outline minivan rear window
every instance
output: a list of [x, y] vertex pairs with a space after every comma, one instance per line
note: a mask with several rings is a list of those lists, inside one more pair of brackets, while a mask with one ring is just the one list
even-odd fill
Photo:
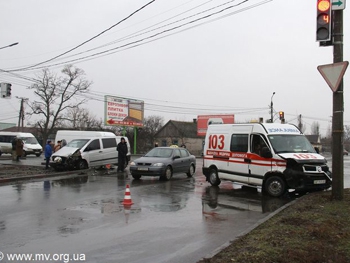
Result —
[[104, 149], [109, 148], [115, 148], [117, 147], [116, 138], [102, 138], [102, 142], [103, 146]]
[[0, 142], [2, 142], [11, 143], [12, 141], [16, 136], [12, 135], [1, 135], [0, 138]]

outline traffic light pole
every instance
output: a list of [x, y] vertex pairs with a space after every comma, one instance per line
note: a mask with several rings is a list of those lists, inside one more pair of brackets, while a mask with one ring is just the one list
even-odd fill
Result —
[[[332, 188], [332, 199], [337, 200], [343, 200], [344, 194], [344, 167], [343, 146], [344, 124], [343, 118], [344, 106], [343, 89], [344, 91], [343, 82], [342, 78], [338, 90], [335, 92], [333, 92], [333, 103], [332, 126], [332, 171], [333, 175]], [[343, 62], [343, 10], [334, 10], [333, 13], [333, 63]]]

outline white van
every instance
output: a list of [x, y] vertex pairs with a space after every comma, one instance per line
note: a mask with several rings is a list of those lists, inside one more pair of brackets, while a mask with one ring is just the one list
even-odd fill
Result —
[[24, 143], [23, 148], [23, 156], [34, 154], [38, 157], [42, 154], [43, 150], [42, 147], [37, 140], [34, 135], [30, 133], [16, 132], [10, 132], [0, 131], [0, 144], [2, 153], [8, 154], [12, 154], [12, 140], [16, 137], [22, 139]]
[[70, 170], [75, 169], [86, 169], [90, 167], [98, 167], [110, 164], [118, 165], [118, 153], [116, 149], [117, 145], [120, 141], [120, 138], [116, 136], [111, 137], [107, 136], [103, 137], [97, 137], [81, 139], [76, 139], [72, 140], [65, 146], [56, 152], [52, 154], [50, 164], [55, 170], [61, 170], [66, 169]]
[[119, 143], [121, 138], [123, 137], [127, 144], [128, 150], [127, 157], [129, 162], [130, 160], [131, 155], [130, 148], [130, 144], [128, 138], [125, 136], [116, 136], [113, 132], [95, 131], [88, 131], [68, 130], [58, 130], [56, 134], [55, 141], [55, 145], [59, 141], [65, 140], [67, 144], [68, 143], [75, 139], [90, 139], [100, 137], [116, 137], [117, 139], [117, 144]]
[[272, 196], [281, 196], [289, 189], [294, 189], [298, 191], [323, 190], [331, 186], [332, 176], [325, 158], [316, 152], [312, 145], [296, 126], [289, 124], [261, 123], [251, 123], [247, 124], [224, 124], [210, 125], [207, 130], [204, 147], [203, 166], [202, 170], [207, 180], [211, 185], [218, 186], [222, 179], [240, 183], [249, 186], [258, 187], [262, 187], [262, 191]]

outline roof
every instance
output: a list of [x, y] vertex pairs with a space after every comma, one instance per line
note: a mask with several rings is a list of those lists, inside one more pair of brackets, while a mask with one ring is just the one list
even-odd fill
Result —
[[320, 143], [320, 136], [318, 135], [305, 135], [310, 142], [311, 143], [315, 143], [313, 144], [317, 143]]
[[192, 138], [198, 138], [197, 133], [197, 123], [195, 122], [189, 122], [179, 121], [169, 120], [155, 135], [155, 137], [163, 137], [174, 136]]
[[1, 131], [14, 132], [18, 132], [31, 133], [36, 134], [38, 131], [38, 129], [34, 127], [20, 127], [14, 126], [16, 127], [12, 127], [1, 130]]

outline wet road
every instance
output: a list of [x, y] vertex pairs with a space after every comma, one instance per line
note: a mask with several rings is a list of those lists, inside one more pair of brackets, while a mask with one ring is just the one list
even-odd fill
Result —
[[[50, 256], [62, 254], [61, 262], [183, 262], [195, 262], [212, 252], [220, 246], [248, 229], [289, 200], [263, 197], [259, 192], [243, 190], [228, 182], [220, 185], [220, 189], [211, 187], [205, 182], [201, 172], [201, 160], [197, 160], [197, 173], [194, 178], [187, 178], [185, 174], [176, 175], [168, 182], [160, 181], [156, 178], [145, 178], [139, 181], [132, 180], [125, 174], [94, 174], [90, 172], [85, 176], [61, 178], [53, 178], [49, 180], [33, 182], [20, 182], [10, 185], [0, 186], [0, 250], [5, 256], [11, 253], [21, 253], [44, 254]], [[130, 209], [126, 209], [120, 204], [124, 200], [126, 184], [130, 185], [131, 198], [134, 203]], [[345, 174], [350, 172], [350, 157], [344, 157]], [[4, 258], [2, 262], [10, 262]], [[345, 181], [349, 182], [347, 175]]]

